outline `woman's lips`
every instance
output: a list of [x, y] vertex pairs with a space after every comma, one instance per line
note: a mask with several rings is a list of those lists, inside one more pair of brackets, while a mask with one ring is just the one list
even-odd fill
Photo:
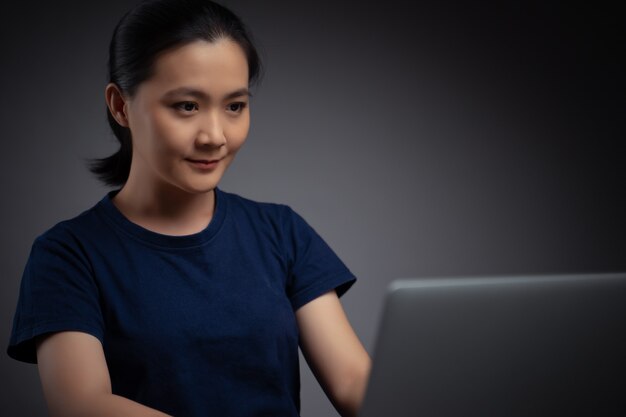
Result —
[[201, 170], [208, 171], [215, 169], [220, 161], [219, 159], [211, 160], [207, 160], [201, 159], [203, 160], [186, 159], [193, 167]]

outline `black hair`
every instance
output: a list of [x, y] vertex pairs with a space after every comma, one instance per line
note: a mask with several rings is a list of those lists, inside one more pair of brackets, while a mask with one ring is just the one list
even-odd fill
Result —
[[[157, 54], [167, 49], [199, 40], [211, 42], [224, 38], [228, 38], [236, 42], [245, 53], [248, 65], [249, 86], [260, 80], [262, 70], [261, 61], [248, 30], [244, 23], [230, 10], [210, 0], [147, 0], [139, 3], [122, 17], [115, 28], [109, 47], [108, 74], [109, 82], [115, 84], [125, 96], [132, 97], [140, 84], [152, 76]], [[107, 107], [107, 120], [115, 136], [120, 143], [120, 149], [111, 156], [100, 159], [93, 159], [88, 162], [89, 170], [107, 185], [114, 186], [123, 185], [128, 179], [132, 156], [132, 144], [130, 128], [119, 125]]]

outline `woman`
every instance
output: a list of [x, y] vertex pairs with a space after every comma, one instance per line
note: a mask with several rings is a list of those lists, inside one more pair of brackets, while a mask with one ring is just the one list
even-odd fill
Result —
[[371, 361], [346, 318], [338, 298], [356, 281], [353, 275], [308, 224], [286, 205], [254, 202], [218, 189], [220, 178], [246, 139], [250, 125], [249, 88], [259, 77], [260, 61], [242, 22], [228, 10], [207, 0], [154, 0], [141, 3], [125, 15], [115, 29], [109, 50], [109, 83], [105, 90], [108, 120], [121, 145], [117, 153], [94, 164], [92, 170], [109, 185], [120, 186], [78, 217], [57, 224], [36, 239], [25, 269], [8, 354], [19, 360], [37, 363], [51, 416], [261, 416], [299, 416], [298, 345], [326, 393], [341, 415], [354, 416], [362, 400]]

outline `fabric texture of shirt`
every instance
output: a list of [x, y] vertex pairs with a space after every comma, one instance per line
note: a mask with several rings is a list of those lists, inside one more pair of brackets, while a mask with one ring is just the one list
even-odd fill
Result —
[[300, 411], [300, 382], [298, 358], [298, 331], [294, 311], [333, 288], [340, 297], [357, 279], [322, 239], [298, 214], [285, 205], [256, 202], [216, 189], [216, 207], [210, 223], [202, 232], [185, 236], [173, 236], [156, 233], [129, 221], [110, 200], [119, 190], [111, 191], [98, 203], [75, 218], [58, 223], [35, 240], [23, 274], [13, 328], [7, 352], [15, 359], [36, 364], [35, 337], [48, 333], [73, 330], [89, 333], [102, 342], [114, 393], [178, 417], [211, 416], [298, 416]]

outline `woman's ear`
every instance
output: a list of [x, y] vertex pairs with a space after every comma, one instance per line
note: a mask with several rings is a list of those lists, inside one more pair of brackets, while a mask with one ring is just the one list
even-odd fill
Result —
[[129, 127], [128, 118], [126, 111], [126, 99], [116, 84], [110, 82], [105, 89], [105, 100], [111, 114], [120, 125], [124, 127]]

